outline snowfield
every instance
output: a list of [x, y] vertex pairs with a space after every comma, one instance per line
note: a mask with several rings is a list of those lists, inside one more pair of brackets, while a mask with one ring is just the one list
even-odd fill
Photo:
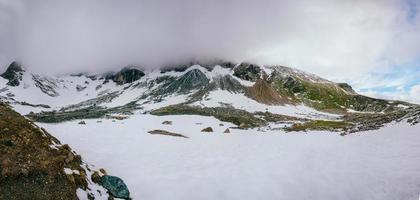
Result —
[[[133, 115], [128, 119], [114, 122], [110, 119], [86, 120], [86, 125], [79, 125], [77, 121], [54, 124], [37, 124], [45, 128], [63, 143], [67, 143], [89, 163], [106, 169], [109, 174], [121, 177], [129, 187], [133, 199], [153, 200], [158, 199], [168, 200], [203, 199], [240, 199], [244, 200], [271, 199], [335, 199], [367, 199], [371, 200], [402, 199], [418, 199], [420, 192], [420, 125], [410, 126], [405, 123], [392, 124], [380, 130], [358, 133], [342, 137], [335, 133], [324, 132], [296, 133], [284, 133], [280, 131], [268, 131], [230, 129], [231, 133], [223, 134], [224, 130], [234, 124], [222, 122], [212, 117], [185, 115], [175, 116]], [[191, 138], [184, 138], [159, 135], [152, 135], [146, 132], [155, 129], [161, 129], [185, 135]], [[201, 133], [201, 129], [211, 126], [215, 133]], [[173, 125], [161, 125], [164, 120], [171, 120]]]

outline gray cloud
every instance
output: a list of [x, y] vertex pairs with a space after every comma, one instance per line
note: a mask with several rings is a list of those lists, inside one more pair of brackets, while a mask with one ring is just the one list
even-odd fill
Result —
[[87, 0], [40, 0], [34, 1], [0, 0], [0, 40], [2, 44], [0, 48], [0, 61], [4, 70], [5, 65], [13, 59], [20, 59], [30, 70], [57, 73], [103, 70], [119, 68], [127, 64], [137, 64], [149, 67], [159, 66], [163, 63], [195, 59], [201, 60], [217, 58], [235, 61], [249, 61], [261, 64], [280, 64], [295, 67], [333, 79], [354, 82], [355, 77], [371, 72], [391, 71], [395, 65], [402, 66], [418, 58], [420, 54], [420, 16], [415, 14], [419, 5], [409, 1], [391, 0], [358, 0], [354, 1], [340, 0], [298, 1], [274, 0], [259, 1], [241, 0], [181, 0], [177, 1], [153, 0]]

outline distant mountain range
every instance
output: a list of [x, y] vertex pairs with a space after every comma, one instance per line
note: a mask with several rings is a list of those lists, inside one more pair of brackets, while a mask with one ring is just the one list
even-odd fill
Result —
[[129, 115], [137, 113], [159, 115], [192, 114], [210, 116], [236, 124], [240, 128], [271, 128], [273, 124], [285, 124], [281, 127], [287, 131], [322, 130], [338, 131], [344, 134], [365, 130], [381, 128], [384, 124], [394, 121], [404, 121], [411, 124], [418, 124], [420, 116], [420, 106], [402, 101], [392, 101], [368, 97], [358, 94], [347, 83], [335, 83], [309, 73], [283, 66], [261, 66], [249, 63], [220, 62], [209, 65], [191, 64], [171, 66], [158, 70], [144, 70], [135, 66], [126, 67], [117, 72], [90, 74], [76, 74], [60, 76], [50, 76], [32, 73], [24, 68], [17, 62], [13, 62], [1, 76], [0, 81], [0, 100], [9, 104], [17, 111], [36, 121], [43, 122], [59, 122], [69, 120], [89, 118], [98, 118], [115, 115]]

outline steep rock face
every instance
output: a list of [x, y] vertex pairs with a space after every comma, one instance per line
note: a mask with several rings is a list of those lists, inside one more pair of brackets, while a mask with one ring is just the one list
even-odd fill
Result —
[[57, 82], [53, 80], [46, 77], [42, 77], [38, 75], [32, 75], [32, 79], [35, 83], [35, 86], [39, 88], [42, 92], [52, 97], [60, 96], [59, 95], [59, 94], [56, 90], [58, 87]]
[[145, 75], [145, 73], [139, 69], [126, 67], [127, 68], [123, 68], [122, 70], [115, 74], [110, 74], [105, 77], [107, 81], [108, 80], [112, 80], [118, 84], [121, 85], [128, 83], [131, 83], [137, 80], [138, 80]]
[[203, 72], [198, 69], [192, 69], [180, 77], [166, 85], [161, 89], [163, 90], [157, 90], [159, 91], [164, 95], [176, 93], [182, 94], [186, 94], [193, 90], [198, 90], [203, 88], [208, 85], [209, 81], [209, 80]]
[[244, 86], [240, 84], [241, 83], [232, 77], [233, 76], [228, 75], [224, 75], [226, 76], [221, 76], [217, 78], [214, 78], [213, 83], [212, 81], [213, 86], [212, 88], [213, 90], [216, 89], [226, 90], [235, 93], [241, 93], [245, 91], [245, 87]]
[[262, 72], [260, 67], [256, 65], [247, 63], [241, 63], [240, 65], [234, 68], [234, 73], [233, 75], [241, 79], [249, 81], [254, 81], [258, 80], [261, 76]]
[[[81, 157], [73, 152], [68, 145], [61, 145], [59, 141], [44, 130], [37, 127], [31, 122], [10, 109], [4, 104], [0, 102], [0, 169], [1, 173], [0, 180], [0, 199], [77, 199], [76, 192], [76, 188], [87, 189], [86, 172], [81, 166]], [[64, 168], [77, 170], [79, 174], [66, 174]]]
[[22, 79], [22, 75], [24, 71], [21, 65], [17, 62], [12, 62], [4, 73], [0, 75], [2, 77], [8, 80], [9, 81], [7, 84], [7, 85], [12, 86], [19, 86], [20, 82]]
[[[82, 161], [81, 156], [77, 154], [66, 144], [62, 145], [58, 140], [43, 129], [38, 127], [31, 121], [9, 108], [9, 106], [0, 101], [0, 199], [52, 199], [56, 200], [87, 199], [104, 199], [108, 198], [107, 190], [94, 181], [91, 175], [99, 172], [93, 171], [91, 167]], [[127, 186], [124, 187], [125, 197], [129, 198], [129, 194]]]

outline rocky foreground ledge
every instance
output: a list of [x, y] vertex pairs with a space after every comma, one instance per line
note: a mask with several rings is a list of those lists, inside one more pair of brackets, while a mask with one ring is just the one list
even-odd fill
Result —
[[52, 199], [56, 200], [109, 198], [118, 197], [118, 198], [129, 199], [129, 191], [123, 181], [117, 177], [107, 175], [105, 170], [94, 171], [90, 166], [83, 162], [81, 156], [77, 154], [66, 144], [62, 145], [58, 140], [43, 129], [38, 127], [31, 121], [25, 118], [9, 108], [6, 104], [0, 102], [0, 199]]

